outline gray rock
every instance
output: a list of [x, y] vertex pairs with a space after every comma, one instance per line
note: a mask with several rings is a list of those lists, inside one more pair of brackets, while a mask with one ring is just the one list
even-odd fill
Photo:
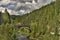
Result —
[[27, 37], [29, 36], [24, 35], [20, 35], [18, 38], [18, 40], [31, 40]]

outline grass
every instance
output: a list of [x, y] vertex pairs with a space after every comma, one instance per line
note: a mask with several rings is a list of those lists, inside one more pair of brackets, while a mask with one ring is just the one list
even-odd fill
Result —
[[[42, 9], [38, 9], [34, 11], [29, 14], [26, 14], [22, 16], [10, 16], [12, 17], [11, 22], [11, 24], [8, 24], [8, 23], [0, 25], [1, 26], [0, 31], [0, 40], [15, 40], [16, 36], [15, 38], [16, 34], [20, 33], [18, 34], [23, 34], [30, 35], [30, 38], [33, 40], [60, 40], [60, 33], [59, 35], [60, 29], [59, 30], [60, 26], [60, 2], [59, 4], [60, 1], [58, 0], [55, 1], [57, 2], [53, 3], [52, 3], [46, 6], [41, 8]], [[32, 31], [30, 34], [27, 29], [25, 29], [22, 31], [20, 31], [22, 30], [17, 28], [13, 25], [16, 24], [19, 23], [30, 25], [30, 28]]]

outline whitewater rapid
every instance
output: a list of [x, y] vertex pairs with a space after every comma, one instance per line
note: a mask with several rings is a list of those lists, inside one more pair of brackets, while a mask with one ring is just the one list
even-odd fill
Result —
[[38, 9], [51, 3], [57, 0], [37, 0], [39, 1], [33, 0], [34, 1], [30, 0], [22, 0], [24, 1], [20, 0], [0, 0], [0, 11], [4, 12], [5, 9], [7, 9], [11, 16], [12, 15], [22, 15], [32, 12], [34, 10]]

